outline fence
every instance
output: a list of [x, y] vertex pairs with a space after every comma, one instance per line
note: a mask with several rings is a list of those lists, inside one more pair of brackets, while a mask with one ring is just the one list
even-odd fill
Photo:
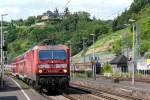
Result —
[[71, 78], [74, 78], [72, 79], [77, 78], [82, 78], [87, 79], [92, 78], [92, 63], [91, 62], [88, 62], [84, 63], [75, 63], [71, 65]]
[[[71, 78], [73, 79], [77, 78], [84, 79], [93, 79], [93, 72], [92, 63], [90, 62], [86, 63], [76, 63], [71, 65]], [[127, 68], [120, 68], [122, 67], [115, 69], [112, 68], [112, 72], [111, 73], [99, 73], [95, 75], [99, 75], [101, 74], [101, 76], [114, 77], [130, 78], [132, 78], [132, 70], [129, 70], [128, 66]], [[150, 80], [150, 70], [135, 70], [135, 74], [134, 72], [135, 78], [143, 78], [147, 79], [148, 77]], [[99, 69], [98, 69], [96, 70], [101, 70]]]
[[[117, 68], [119, 69], [114, 71], [114, 69], [112, 73], [111, 73], [113, 77], [119, 77], [128, 78], [132, 78], [132, 70], [130, 70], [127, 68]], [[135, 68], [134, 74], [135, 78], [147, 78], [145, 79], [150, 78], [150, 70], [136, 70]]]

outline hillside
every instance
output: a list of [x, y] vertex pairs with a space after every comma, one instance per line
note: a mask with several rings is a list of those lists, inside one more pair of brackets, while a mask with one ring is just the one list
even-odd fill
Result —
[[[134, 0], [136, 1], [131, 5], [130, 9], [123, 12], [121, 16], [119, 16], [115, 19], [113, 23], [117, 20], [118, 20], [122, 19], [122, 28], [123, 29], [112, 32], [108, 33], [110, 34], [100, 36], [97, 41], [96, 41], [94, 45], [95, 45], [95, 51], [96, 53], [107, 52], [115, 54], [120, 54], [122, 48], [128, 48], [132, 49], [132, 24], [129, 22], [124, 20], [127, 20], [122, 18], [128, 15], [123, 14], [126, 13], [130, 13], [132, 11], [134, 3], [138, 1]], [[138, 13], [136, 15], [134, 12], [134, 19], [136, 19], [136, 36], [139, 32], [140, 34], [140, 48], [138, 48], [137, 43], [138, 45], [137, 40], [139, 38], [136, 38], [136, 52], [140, 52], [141, 56], [143, 56], [145, 52], [150, 52], [150, 33], [150, 4], [144, 4], [146, 5], [141, 8], [142, 9], [138, 9]], [[87, 47], [85, 54], [83, 51], [78, 54], [72, 58], [76, 59], [78, 57], [79, 57], [83, 56], [83, 54], [87, 55], [92, 54], [93, 50], [93, 45]], [[127, 29], [125, 25], [123, 25], [123, 24], [128, 24], [128, 25]], [[132, 18], [133, 20], [133, 17], [129, 17], [128, 19]], [[125, 22], [127, 23], [124, 23]]]
[[[132, 34], [130, 30], [130, 28], [125, 28], [127, 29], [123, 29], [112, 33], [109, 33], [109, 34], [98, 37], [97, 41], [94, 43], [95, 47], [95, 55], [100, 56], [106, 56], [106, 55], [108, 56], [110, 54], [121, 54], [121, 49], [122, 49], [121, 47], [127, 48], [125, 47], [129, 46], [130, 49], [132, 43], [131, 42]], [[86, 52], [83, 52], [84, 50], [77, 54], [78, 55], [73, 56], [73, 60], [75, 61], [79, 61], [76, 59], [80, 59], [80, 58], [82, 59], [84, 55], [88, 57], [88, 55], [92, 55], [93, 51], [93, 45], [92, 45], [88, 47], [86, 47]], [[130, 44], [128, 45], [126, 44]], [[128, 39], [128, 42], [127, 41]]]
[[150, 41], [149, 43], [150, 39], [150, 5], [149, 4], [143, 9], [142, 9], [138, 15], [137, 19], [138, 19], [137, 23], [139, 26], [141, 35], [140, 36], [141, 41], [140, 39], [141, 42], [141, 47], [140, 51], [141, 49], [141, 54], [144, 54], [144, 52], [149, 52], [150, 50]]
[[149, 18], [150, 14], [150, 0], [134, 0], [134, 1], [131, 5], [129, 10], [126, 10], [119, 16], [113, 21], [113, 30], [117, 30], [121, 28], [124, 28], [125, 27], [124, 24], [132, 24], [129, 21], [129, 19], [133, 19], [136, 20], [136, 28], [134, 28], [138, 31], [135, 33], [140, 33], [140, 46], [139, 51], [140, 49], [140, 54], [143, 56], [145, 52], [149, 52], [150, 50], [150, 44], [149, 40], [150, 34], [149, 35], [150, 31], [150, 16]]
[[[131, 33], [129, 29], [123, 29], [118, 31], [117, 31], [113, 33], [109, 33], [109, 34], [104, 36], [100, 36], [96, 42], [95, 43], [95, 52], [99, 52], [110, 51], [114, 51], [112, 50], [114, 45], [112, 45], [116, 43], [116, 41], [122, 41], [120, 40], [124, 37], [121, 37], [125, 34], [130, 35], [130, 33]], [[92, 52], [93, 46], [93, 45], [89, 47], [88, 50], [86, 54], [90, 54]]]

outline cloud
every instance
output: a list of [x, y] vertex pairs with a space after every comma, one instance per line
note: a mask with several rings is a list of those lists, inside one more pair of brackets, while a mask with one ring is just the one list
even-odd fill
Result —
[[65, 4], [70, 0], [1, 0], [0, 7], [0, 13], [6, 13], [10, 14], [5, 18], [8, 20], [15, 19], [26, 18], [29, 16], [33, 16], [33, 15], [37, 16], [37, 15], [41, 14], [47, 10], [53, 10], [56, 8], [58, 8], [62, 13], [63, 9], [64, 11], [65, 5], [68, 6], [71, 12], [84, 11], [90, 12], [91, 16], [96, 16], [97, 18], [106, 19], [112, 19], [117, 16], [120, 12], [124, 11], [125, 8], [128, 8], [133, 1], [134, 0], [71, 0], [69, 4], [68, 5]]
[[129, 7], [133, 1], [134, 0], [86, 0], [86, 3], [85, 0], [72, 0], [72, 1], [69, 6], [70, 7], [72, 11], [76, 11], [80, 10], [87, 11], [91, 13], [91, 16], [96, 16], [97, 18], [106, 19], [113, 19], [115, 17], [127, 8], [129, 8]]

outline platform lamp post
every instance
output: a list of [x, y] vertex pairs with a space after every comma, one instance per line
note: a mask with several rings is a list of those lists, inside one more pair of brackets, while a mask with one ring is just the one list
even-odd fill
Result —
[[91, 34], [89, 35], [93, 36], [93, 60], [92, 58], [93, 62], [92, 60], [93, 73], [93, 79], [96, 80], [96, 70], [95, 66], [96, 68], [95, 63], [95, 44], [94, 46], [95, 38], [95, 34]]
[[2, 61], [0, 61], [1, 65], [1, 88], [3, 88], [3, 84], [4, 72], [4, 67], [3, 54], [3, 48], [4, 44], [3, 31], [3, 17], [9, 15], [7, 14], [1, 14], [1, 36], [0, 34], [1, 38], [1, 44], [0, 42], [1, 46], [0, 44], [1, 54], [0, 52], [1, 56], [0, 60]]
[[136, 84], [135, 83], [135, 74], [134, 76], [135, 72], [133, 71], [135, 71], [134, 58], [134, 53], [135, 49], [134, 51], [135, 47], [135, 24], [136, 20], [132, 19], [128, 19], [130, 20], [128, 21], [132, 23], [132, 26], [133, 30], [132, 28], [133, 34], [133, 38], [132, 51], [132, 85]]

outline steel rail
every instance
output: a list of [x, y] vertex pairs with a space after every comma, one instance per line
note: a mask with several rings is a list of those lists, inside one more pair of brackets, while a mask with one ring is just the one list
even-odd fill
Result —
[[[143, 100], [140, 98], [131, 96], [123, 94], [119, 94], [106, 90], [102, 89], [104, 90], [97, 89], [90, 87], [88, 87], [81, 85], [73, 83], [69, 84], [73, 87], [80, 88], [87, 91], [91, 91], [91, 93], [100, 95], [101, 97], [103, 93], [104, 93], [116, 96], [127, 99], [136, 100]], [[114, 98], [113, 98], [113, 99], [117, 100]], [[112, 99], [111, 96], [110, 98]]]

